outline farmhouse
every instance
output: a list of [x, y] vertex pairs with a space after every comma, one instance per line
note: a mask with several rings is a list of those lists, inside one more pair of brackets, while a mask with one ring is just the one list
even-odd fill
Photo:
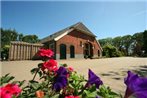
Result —
[[102, 55], [102, 49], [99, 43], [96, 39], [96, 37], [83, 23], [79, 22], [80, 23], [77, 23], [64, 29], [46, 37], [41, 40], [41, 43], [45, 45], [43, 46], [48, 49], [48, 48], [54, 51], [55, 55], [54, 59], [61, 59], [78, 58], [86, 58], [101, 57]]
[[102, 55], [102, 49], [99, 43], [96, 39], [96, 37], [85, 25], [80, 22], [61, 30], [41, 40], [40, 43], [35, 43], [35, 44], [23, 42], [13, 41], [12, 40], [10, 44], [9, 55], [9, 60], [27, 60], [34, 59], [38, 56], [36, 55], [39, 49], [43, 47], [44, 48], [51, 49], [55, 54], [54, 58], [57, 59], [61, 59], [78, 58], [88, 58], [101, 57]]

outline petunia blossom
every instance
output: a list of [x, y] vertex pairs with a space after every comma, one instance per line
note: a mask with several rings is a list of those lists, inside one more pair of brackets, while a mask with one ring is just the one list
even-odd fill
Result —
[[58, 69], [57, 62], [55, 60], [51, 59], [48, 61], [43, 63], [42, 70], [47, 69], [50, 71], [57, 71]]
[[58, 70], [57, 73], [57, 75], [65, 75], [65, 77], [68, 73], [66, 69], [66, 68], [61, 66]]
[[69, 67], [66, 69], [70, 72], [73, 72], [75, 70], [71, 67]]
[[135, 74], [130, 71], [128, 71], [128, 74], [127, 79], [126, 77], [124, 81], [127, 87], [124, 98], [129, 98], [129, 96], [133, 95], [137, 97], [138, 98], [147, 98], [147, 78], [141, 77], [140, 77], [136, 74]]
[[57, 72], [57, 74], [55, 78], [55, 82], [53, 84], [53, 88], [55, 91], [59, 91], [63, 88], [66, 87], [67, 83], [68, 83], [67, 76], [67, 71], [64, 67], [60, 67]]
[[96, 96], [96, 98], [99, 98], [99, 96]]
[[54, 54], [54, 52], [49, 49], [41, 49], [38, 51], [38, 55], [42, 57], [48, 57], [49, 58], [53, 56]]
[[88, 76], [88, 81], [86, 85], [86, 87], [87, 87], [94, 84], [96, 85], [96, 88], [100, 88], [98, 87], [103, 84], [103, 83], [97, 75], [93, 72], [91, 72], [93, 71], [89, 69]]
[[17, 84], [8, 84], [5, 86], [0, 88], [0, 95], [1, 93], [0, 98], [11, 98], [13, 96], [18, 96], [21, 92], [21, 90]]
[[78, 96], [68, 95], [70, 96], [65, 96], [65, 98], [81, 98]]

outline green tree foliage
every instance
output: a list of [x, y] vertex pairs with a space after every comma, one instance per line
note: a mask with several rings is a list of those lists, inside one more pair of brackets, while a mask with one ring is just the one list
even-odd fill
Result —
[[143, 33], [143, 48], [145, 56], [147, 56], [147, 31], [146, 29]]
[[112, 43], [118, 50], [122, 50], [122, 45], [123, 47], [122, 41], [122, 37], [121, 36], [117, 36], [119, 37], [114, 37], [116, 38], [112, 39]]
[[100, 39], [99, 41], [101, 45], [102, 46], [103, 46], [108, 43], [111, 44], [112, 44], [112, 41], [113, 39], [109, 37], [110, 38]]
[[125, 50], [126, 55], [128, 56], [129, 54], [129, 49], [131, 45], [132, 41], [132, 36], [130, 35], [125, 35], [127, 36], [123, 36], [121, 40], [122, 40], [122, 44], [124, 45], [122, 45], [124, 50]]
[[22, 41], [30, 43], [37, 43], [39, 41], [38, 36], [34, 35], [27, 35], [23, 37], [22, 40]]
[[122, 54], [116, 47], [111, 45], [112, 44], [105, 44], [103, 47], [103, 55], [107, 57], [118, 57], [122, 56]]
[[4, 47], [6, 45], [10, 45], [10, 41], [16, 41], [18, 36], [18, 33], [14, 30], [9, 29], [5, 30], [1, 28], [1, 47]]
[[102, 47], [105, 48], [104, 46], [106, 45], [107, 47], [107, 44], [111, 44], [113, 46], [117, 48], [117, 50], [121, 51], [122, 54], [126, 56], [147, 56], [147, 30], [146, 30], [143, 32], [135, 33], [135, 34], [131, 36], [131, 35], [120, 36], [113, 38], [100, 39], [99, 41]]
[[18, 36], [18, 33], [14, 30], [10, 30], [12, 29], [5, 30], [1, 28], [1, 56], [2, 60], [4, 60], [8, 59], [9, 49], [10, 45], [10, 41], [16, 41]]
[[23, 34], [21, 32], [18, 36], [18, 40], [21, 41], [22, 41], [23, 37]]
[[10, 43], [12, 41], [22, 41], [31, 43], [35, 43], [39, 41], [38, 36], [34, 35], [25, 35], [25, 36], [21, 33], [19, 33], [15, 30], [9, 29], [5, 29], [1, 28], [1, 58], [3, 59], [7, 59], [8, 58]]
[[142, 55], [143, 43], [143, 33], [142, 32], [140, 33], [135, 33], [132, 37], [133, 42], [132, 47], [133, 51], [133, 55], [137, 56], [141, 56]]

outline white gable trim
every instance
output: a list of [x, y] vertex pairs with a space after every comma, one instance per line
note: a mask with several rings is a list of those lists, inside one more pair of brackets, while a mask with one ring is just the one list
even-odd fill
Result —
[[102, 52], [103, 50], [98, 40], [95, 38], [95, 39], [101, 50]]
[[74, 29], [70, 29], [64, 32], [64, 33], [59, 36], [53, 39], [56, 41], [57, 41], [62, 38], [62, 37], [66, 35]]

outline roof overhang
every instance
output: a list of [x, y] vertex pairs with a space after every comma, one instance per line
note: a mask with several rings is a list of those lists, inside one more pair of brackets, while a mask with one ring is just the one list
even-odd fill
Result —
[[55, 38], [53, 39], [56, 41], [57, 41], [62, 38], [62, 37], [66, 35], [75, 29], [72, 28], [66, 31], [62, 34]]

